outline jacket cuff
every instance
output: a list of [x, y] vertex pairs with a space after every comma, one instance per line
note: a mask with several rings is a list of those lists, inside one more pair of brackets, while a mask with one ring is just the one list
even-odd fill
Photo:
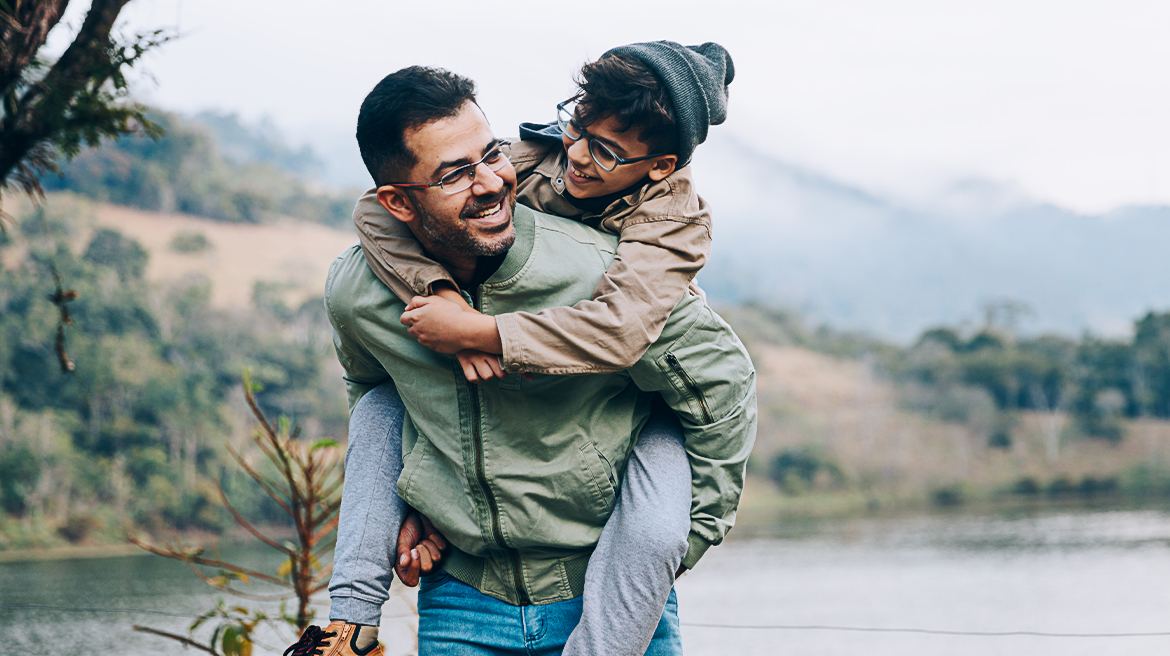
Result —
[[456, 290], [460, 288], [446, 269], [440, 266], [425, 268], [419, 272], [415, 278], [414, 282], [411, 286], [418, 295], [425, 296], [433, 295], [435, 292], [435, 284], [442, 282], [447, 283]]
[[343, 620], [349, 623], [371, 626], [379, 626], [382, 613], [382, 603], [367, 601], [355, 597], [343, 596], [331, 596], [330, 620]]
[[713, 544], [696, 533], [693, 532], [689, 534], [687, 542], [688, 549], [686, 554], [682, 561], [681, 565], [688, 570], [692, 569]]
[[522, 342], [515, 337], [519, 331], [513, 314], [507, 313], [495, 316], [496, 324], [500, 337], [502, 347], [501, 364], [506, 373], [519, 373], [525, 370]]

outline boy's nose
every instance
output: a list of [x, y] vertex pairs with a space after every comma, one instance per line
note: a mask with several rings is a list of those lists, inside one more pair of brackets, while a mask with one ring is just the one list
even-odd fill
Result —
[[592, 159], [589, 153], [586, 139], [581, 139], [572, 143], [568, 148], [566, 152], [569, 159], [574, 163], [581, 167], [587, 166], [592, 163]]

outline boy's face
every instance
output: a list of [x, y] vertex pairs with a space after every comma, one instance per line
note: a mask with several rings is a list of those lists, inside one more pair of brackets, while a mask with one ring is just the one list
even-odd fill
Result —
[[[638, 162], [618, 165], [613, 171], [606, 171], [594, 162], [589, 152], [588, 136], [575, 141], [564, 135], [562, 139], [568, 158], [568, 165], [565, 177], [566, 190], [577, 199], [595, 198], [624, 190], [648, 177], [655, 181], [661, 180], [673, 172], [677, 157], [673, 154]], [[621, 126], [612, 115], [594, 122], [586, 127], [589, 136], [605, 144], [622, 158], [634, 158], [650, 155], [649, 147], [637, 135], [637, 128], [632, 128], [624, 132], [617, 130]]]

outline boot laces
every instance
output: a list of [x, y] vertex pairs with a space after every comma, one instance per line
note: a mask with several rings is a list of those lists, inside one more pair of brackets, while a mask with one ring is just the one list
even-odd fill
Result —
[[291, 646], [284, 652], [284, 656], [320, 656], [323, 652], [323, 648], [328, 646], [324, 644], [328, 639], [336, 636], [338, 632], [327, 632], [315, 625], [310, 625], [302, 635], [298, 642]]

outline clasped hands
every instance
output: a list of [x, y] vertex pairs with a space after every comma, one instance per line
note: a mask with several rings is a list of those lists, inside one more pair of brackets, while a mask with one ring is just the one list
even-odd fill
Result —
[[[431, 296], [416, 296], [410, 301], [400, 319], [401, 323], [409, 328], [407, 332], [418, 340], [420, 344], [437, 352], [456, 356], [468, 381], [472, 384], [506, 376], [498, 356], [482, 349], [489, 348], [499, 350], [499, 338], [494, 318], [483, 314], [465, 305], [448, 300], [436, 294]], [[531, 375], [524, 374], [525, 378], [531, 380]]]
[[412, 587], [417, 585], [421, 576], [436, 570], [441, 562], [448, 547], [447, 541], [434, 527], [427, 517], [411, 509], [404, 518], [399, 533], [397, 545], [397, 558], [395, 569], [401, 581], [406, 585]]

